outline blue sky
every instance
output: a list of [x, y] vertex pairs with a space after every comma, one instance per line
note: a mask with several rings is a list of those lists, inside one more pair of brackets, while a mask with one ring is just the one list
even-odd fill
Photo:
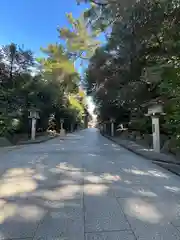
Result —
[[57, 26], [63, 27], [68, 25], [68, 23], [65, 14], [71, 12], [72, 12], [74, 17], [78, 17], [81, 13], [87, 6], [83, 4], [79, 6], [76, 4], [76, 0], [17, 0], [1, 0], [0, 28], [1, 32], [0, 37], [0, 45], [8, 44], [12, 42], [16, 43], [20, 45], [24, 44], [24, 48], [29, 48], [38, 56], [41, 54], [39, 50], [41, 46], [46, 47], [49, 43], [53, 43], [58, 41], [58, 34], [56, 30]]
[[[57, 26], [64, 27], [64, 26], [68, 27], [68, 23], [67, 21], [66, 14], [71, 12], [75, 18], [80, 16], [84, 9], [88, 7], [86, 4], [77, 5], [75, 0], [0, 0], [1, 4], [0, 25], [0, 45], [8, 44], [12, 42], [20, 45], [24, 45], [25, 49], [31, 49], [34, 53], [36, 57], [42, 56], [40, 49], [40, 47], [46, 47], [50, 43], [55, 43], [59, 41], [58, 38]], [[88, 98], [87, 101], [89, 107], [89, 111], [92, 112], [94, 108], [91, 98]], [[76, 64], [77, 70], [81, 73], [83, 72], [83, 68], [79, 66], [78, 61]]]

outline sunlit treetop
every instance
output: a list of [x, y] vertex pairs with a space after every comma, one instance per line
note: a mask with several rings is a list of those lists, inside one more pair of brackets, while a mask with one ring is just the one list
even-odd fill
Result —
[[50, 72], [56, 69], [59, 71], [59, 75], [61, 73], [66, 75], [76, 73], [75, 67], [74, 66], [74, 62], [70, 59], [69, 58], [67, 53], [62, 45], [58, 44], [51, 44], [46, 48], [41, 48], [41, 51], [47, 55], [47, 58], [42, 58], [37, 60], [42, 64], [46, 71], [50, 71]]
[[70, 29], [66, 28], [58, 28], [58, 31], [60, 35], [60, 38], [66, 41], [67, 50], [72, 54], [70, 55], [76, 58], [81, 57], [79, 58], [88, 59], [94, 54], [94, 52], [99, 45], [100, 45], [100, 41], [97, 40], [98, 34], [99, 36], [100, 31], [96, 30], [97, 31], [90, 31], [88, 27], [87, 23], [84, 18], [84, 16], [79, 16], [81, 17], [77, 19], [76, 20], [70, 12], [68, 15], [67, 13], [67, 18], [70, 25]]

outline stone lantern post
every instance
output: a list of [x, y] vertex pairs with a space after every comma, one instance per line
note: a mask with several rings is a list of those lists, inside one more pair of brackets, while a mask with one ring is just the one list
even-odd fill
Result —
[[27, 117], [31, 119], [31, 140], [35, 140], [36, 134], [36, 125], [37, 119], [41, 118], [40, 117], [39, 114], [39, 110], [38, 110], [34, 108], [33, 110], [33, 108], [29, 110], [29, 117]]
[[153, 143], [153, 148], [155, 152], [160, 152], [160, 136], [159, 119], [160, 115], [164, 115], [163, 111], [163, 107], [161, 103], [153, 102], [148, 104], [148, 113], [144, 115], [149, 116], [150, 116], [152, 120], [152, 127]]
[[63, 128], [64, 120], [65, 119], [60, 119], [60, 127], [61, 125], [60, 132], [60, 137], [64, 137], [65, 135], [65, 129]]
[[[154, 151], [159, 152], [160, 152], [160, 136], [159, 123], [159, 119], [160, 115], [164, 115], [163, 111], [163, 107], [162, 102], [160, 99], [156, 98], [156, 99], [151, 100], [151, 102], [145, 105], [148, 106], [148, 112], [146, 115], [146, 116], [150, 116], [152, 119], [152, 125], [153, 143], [153, 147]], [[151, 66], [147, 67], [143, 70], [141, 78], [148, 83], [158, 83], [161, 79], [162, 69], [159, 69], [159, 67], [155, 65], [156, 66]]]
[[111, 136], [114, 137], [114, 121], [115, 123], [114, 119], [112, 119], [110, 120], [111, 124]]
[[106, 126], [106, 122], [104, 122], [103, 125], [103, 133], [107, 134], [106, 133], [106, 129], [107, 131]]

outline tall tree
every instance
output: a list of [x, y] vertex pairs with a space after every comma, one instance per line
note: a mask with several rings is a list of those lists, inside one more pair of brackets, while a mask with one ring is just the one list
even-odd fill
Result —
[[[107, 2], [99, 0], [100, 1], [90, 1], [95, 3], [94, 4], [87, 15], [87, 17], [92, 24], [93, 28], [102, 25], [102, 29], [110, 27], [111, 31], [107, 39], [107, 44], [102, 48], [98, 49], [90, 61], [86, 76], [87, 84], [89, 91], [93, 94], [97, 106], [101, 109], [105, 109], [108, 104], [112, 106], [112, 103], [122, 106], [132, 111], [141, 111], [140, 105], [145, 102], [157, 97], [164, 97], [168, 98], [172, 95], [166, 90], [171, 89], [171, 93], [174, 92], [170, 86], [175, 86], [171, 81], [176, 82], [175, 74], [172, 81], [169, 77], [169, 83], [163, 79], [164, 72], [172, 73], [173, 68], [175, 73], [179, 62], [179, 13], [180, 9], [178, 0], [172, 2], [166, 1], [140, 1], [130, 5], [132, 6], [126, 9], [122, 6], [122, 2], [116, 0]], [[98, 10], [100, 14], [95, 14]], [[174, 91], [177, 93], [176, 98], [178, 95], [178, 91]]]
[[98, 30], [94, 31], [90, 31], [88, 28], [87, 22], [85, 20], [83, 16], [81, 16], [77, 19], [73, 18], [73, 16], [71, 13], [66, 15], [70, 26], [70, 28], [59, 28], [58, 31], [60, 35], [60, 38], [65, 40], [66, 42], [66, 46], [69, 53], [74, 59], [79, 58], [86, 60], [88, 60], [93, 54], [96, 49], [100, 44], [100, 41], [96, 40], [100, 32]]

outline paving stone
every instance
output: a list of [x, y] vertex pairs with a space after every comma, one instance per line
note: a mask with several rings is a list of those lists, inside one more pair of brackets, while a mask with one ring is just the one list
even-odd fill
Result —
[[84, 238], [84, 230], [83, 213], [82, 204], [80, 204], [79, 201], [72, 200], [74, 201], [67, 201], [63, 203], [65, 204], [56, 209], [49, 211], [44, 220], [38, 227], [37, 231], [35, 235], [34, 240], [45, 239], [47, 240], [58, 239], [83, 240]]
[[[118, 166], [113, 163], [114, 162], [108, 161], [104, 162], [104, 156], [99, 156], [101, 157], [97, 157], [99, 158], [93, 161], [87, 162], [86, 167], [86, 171], [91, 172], [103, 174], [104, 173], [119, 173], [121, 171], [121, 167], [120, 165]], [[108, 157], [111, 159], [111, 156]], [[107, 156], [106, 157], [107, 159]]]
[[165, 184], [162, 186], [153, 186], [152, 189], [153, 191], [159, 198], [164, 199], [174, 200], [176, 199], [177, 201], [180, 200], [180, 188], [178, 184], [178, 186], [174, 183], [173, 185], [169, 184]]
[[[166, 186], [171, 185], [172, 182], [174, 182], [175, 186], [180, 186], [179, 178], [177, 182], [177, 180], [175, 177], [170, 174], [163, 171], [155, 170], [149, 170], [147, 171], [143, 170], [136, 168], [138, 169], [124, 169], [124, 172], [121, 172], [119, 173], [123, 183], [123, 181], [125, 182], [129, 181], [131, 183], [135, 185], [145, 185], [150, 187], [153, 186]], [[148, 166], [146, 166], [147, 168], [148, 170]]]
[[174, 227], [169, 223], [170, 224], [163, 225], [159, 224], [153, 225], [146, 224], [148, 225], [143, 225], [134, 229], [134, 232], [138, 240], [179, 240], [180, 238], [180, 232]]
[[72, 184], [66, 184], [56, 187], [46, 187], [38, 189], [32, 193], [28, 194], [28, 198], [29, 197], [43, 198], [44, 200], [55, 201], [63, 201], [77, 199], [81, 199], [83, 195], [83, 190], [82, 185]]
[[176, 227], [178, 230], [180, 233], [180, 227]]
[[177, 207], [176, 203], [168, 200], [157, 199], [159, 198], [153, 199], [148, 197], [142, 198], [135, 198], [131, 197], [133, 198], [128, 198], [124, 199], [120, 198], [118, 200], [135, 234], [138, 239], [146, 240], [155, 239], [159, 240], [164, 239], [171, 239], [175, 240], [176, 239], [180, 239], [179, 233], [170, 222], [177, 219]]
[[172, 220], [171, 221], [174, 226], [179, 227], [180, 227], [180, 200], [179, 203], [173, 204], [171, 208], [174, 213], [174, 216]]
[[106, 172], [102, 173], [86, 172], [84, 172], [84, 184], [110, 184], [121, 181], [121, 178], [119, 174], [107, 173]]
[[101, 196], [101, 194], [99, 191], [99, 197], [98, 194], [95, 196], [86, 195], [84, 200], [85, 210], [85, 232], [101, 231], [122, 230], [124, 230], [129, 229], [129, 225], [120, 207], [115, 199], [111, 197], [107, 196]]
[[137, 240], [148, 240], [152, 239], [161, 240], [180, 240], [180, 189], [180, 178], [156, 165], [142, 157], [136, 155], [118, 146], [100, 135], [96, 129], [86, 129], [71, 136], [63, 140], [57, 138], [45, 143], [25, 146], [11, 151], [0, 153], [0, 193], [1, 197], [0, 204], [0, 240], [18, 238], [22, 239], [25, 238], [31, 239], [35, 236], [34, 240], [64, 239], [71, 240], [84, 240], [84, 232], [86, 240], [117, 240], [134, 240], [134, 236], [131, 231], [131, 227], [136, 236]]
[[108, 232], [92, 233], [87, 233], [86, 236], [86, 240], [136, 240], [132, 232], [128, 231], [114, 231], [112, 232]]
[[124, 213], [125, 213], [133, 229], [133, 225], [135, 225], [143, 223], [157, 224], [161, 222], [162, 223], [167, 223], [172, 221], [175, 220], [177, 215], [178, 211], [179, 204], [175, 200], [163, 199], [159, 198], [139, 197], [131, 197], [127, 198], [118, 198], [118, 201], [120, 204]]
[[27, 199], [24, 199], [20, 201], [16, 201], [2, 200], [0, 202], [0, 240], [4, 239], [23, 238], [32, 238], [34, 235], [38, 225], [40, 221], [42, 221], [44, 217], [47, 212], [42, 206], [38, 206], [38, 205], [32, 202]]
[[118, 184], [114, 184], [111, 188], [114, 195], [115, 196], [119, 198], [139, 197], [149, 197], [156, 198], [158, 195], [153, 191], [152, 190], [149, 186], [138, 185], [134, 185], [130, 184], [130, 185], [127, 184], [126, 186]]

